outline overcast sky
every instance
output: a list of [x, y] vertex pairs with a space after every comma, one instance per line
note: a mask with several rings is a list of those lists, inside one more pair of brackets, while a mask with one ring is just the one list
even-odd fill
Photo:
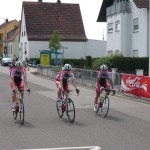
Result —
[[[105, 34], [105, 40], [106, 38], [106, 23], [102, 23], [98, 22], [97, 21], [98, 16], [102, 2], [102, 0], [61, 0], [62, 3], [78, 3], [80, 6], [82, 17], [86, 34], [87, 38], [89, 39], [93, 39], [102, 40], [103, 38], [103, 34]], [[21, 18], [21, 14], [22, 4], [23, 0], [2, 0], [1, 1], [0, 17], [7, 18], [9, 19], [7, 20], [11, 20], [15, 19], [19, 21]], [[57, 0], [43, 0], [43, 2], [57, 2]], [[24, 0], [25, 1], [29, 1], [36, 2], [39, 0]], [[4, 19], [0, 18], [0, 23], [4, 23]]]

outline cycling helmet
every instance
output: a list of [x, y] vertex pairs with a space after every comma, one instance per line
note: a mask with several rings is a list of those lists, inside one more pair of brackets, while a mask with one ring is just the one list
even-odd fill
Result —
[[72, 68], [70, 64], [65, 64], [64, 66], [64, 70], [68, 71], [72, 70]]
[[102, 64], [104, 65], [100, 66], [100, 68], [102, 71], [106, 71], [108, 69], [106, 65]]
[[17, 61], [16, 63], [15, 61], [15, 67], [22, 67], [23, 65], [21, 61]]

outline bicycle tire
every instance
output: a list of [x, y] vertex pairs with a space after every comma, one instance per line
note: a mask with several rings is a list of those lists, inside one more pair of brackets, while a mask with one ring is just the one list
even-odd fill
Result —
[[107, 97], [103, 98], [103, 103], [101, 109], [101, 115], [104, 119], [107, 115], [109, 110], [109, 99], [110, 98]]
[[18, 112], [17, 111], [13, 111], [13, 117], [16, 121], [17, 117]]
[[[75, 119], [75, 108], [74, 103], [72, 99], [68, 98], [67, 102], [67, 106], [66, 113], [68, 118], [71, 123], [73, 123]], [[71, 106], [72, 104], [72, 108], [71, 110]]]
[[59, 117], [62, 118], [64, 113], [63, 107], [62, 106], [58, 106], [57, 100], [56, 102], [56, 106], [57, 112]]
[[20, 121], [23, 126], [24, 122], [25, 114], [24, 108], [24, 104], [22, 100], [20, 100], [20, 105], [22, 105], [22, 111], [19, 110], [20, 120]]

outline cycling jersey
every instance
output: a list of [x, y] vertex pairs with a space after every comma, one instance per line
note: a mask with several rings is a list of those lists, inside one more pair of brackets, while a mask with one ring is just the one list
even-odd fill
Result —
[[25, 68], [21, 68], [18, 72], [15, 68], [12, 68], [10, 71], [10, 76], [14, 78], [14, 81], [17, 86], [19, 86], [20, 82], [22, 81], [22, 77], [25, 76], [26, 76], [26, 69]]
[[111, 73], [107, 72], [104, 74], [103, 75], [102, 71], [99, 71], [97, 77], [97, 78], [101, 79], [99, 80], [100, 86], [106, 87], [106, 80], [111, 78]]
[[64, 90], [67, 90], [68, 88], [67, 80], [70, 79], [74, 79], [74, 74], [71, 72], [67, 74], [67, 73], [64, 72], [66, 71], [63, 71], [59, 72], [59, 73], [56, 77], [56, 84], [58, 87], [59, 83], [57, 83], [61, 81], [59, 80], [62, 80], [62, 82]]

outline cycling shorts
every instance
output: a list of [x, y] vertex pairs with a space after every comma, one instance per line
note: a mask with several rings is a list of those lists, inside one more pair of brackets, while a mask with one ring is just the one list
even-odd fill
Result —
[[[17, 83], [15, 81], [15, 86], [19, 89], [24, 89], [24, 85], [22, 79], [21, 81]], [[11, 80], [10, 81], [10, 85], [13, 90], [13, 84]]]
[[[96, 82], [96, 93], [100, 93], [101, 84], [100, 87]], [[105, 82], [105, 84], [104, 88], [110, 87], [109, 86], [108, 82]]]
[[[63, 84], [63, 87], [64, 91], [68, 91], [68, 84], [67, 82], [64, 86]], [[61, 86], [60, 81], [56, 80], [56, 85], [59, 89]]]

